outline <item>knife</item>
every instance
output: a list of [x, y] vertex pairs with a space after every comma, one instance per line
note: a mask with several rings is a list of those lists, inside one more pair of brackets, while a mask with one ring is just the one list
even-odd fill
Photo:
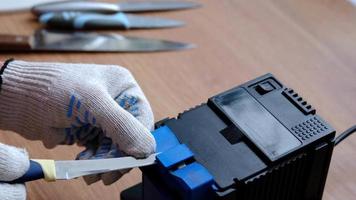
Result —
[[39, 21], [44, 24], [50, 27], [58, 28], [83, 29], [143, 29], [164, 28], [168, 28], [182, 26], [184, 23], [180, 21], [154, 17], [140, 16], [132, 14], [125, 14], [120, 12], [113, 14], [88, 13], [84, 12], [51, 12], [43, 14], [39, 17]]
[[47, 51], [82, 52], [144, 52], [167, 51], [189, 49], [194, 47], [194, 45], [185, 43], [163, 40], [124, 36], [119, 34], [107, 33], [77, 32], [52, 31], [44, 29], [40, 29], [31, 36], [11, 35], [0, 35], [0, 52], [19, 51]]
[[64, 1], [62, 0], [23, 0], [14, 2], [13, 0], [1, 0], [0, 3], [0, 13], [9, 12], [15, 12], [29, 10], [35, 5], [51, 2], [57, 1]]
[[73, 11], [90, 12], [105, 13], [128, 12], [142, 12], [163, 11], [176, 10], [194, 8], [201, 6], [199, 3], [184, 1], [153, 1], [131, 2], [123, 2], [115, 4], [111, 3], [90, 1], [64, 1], [62, 2], [57, 2], [40, 4], [32, 8], [32, 14], [39, 15], [48, 12]]
[[148, 157], [144, 159], [138, 159], [129, 156], [125, 157], [105, 159], [85, 160], [30, 160], [30, 166], [27, 172], [21, 177], [15, 180], [7, 182], [1, 182], [4, 183], [23, 183], [40, 179], [44, 179], [49, 182], [59, 180], [67, 180], [77, 178], [83, 176], [104, 173], [114, 171], [139, 167], [147, 166], [155, 164], [157, 154], [153, 154]]

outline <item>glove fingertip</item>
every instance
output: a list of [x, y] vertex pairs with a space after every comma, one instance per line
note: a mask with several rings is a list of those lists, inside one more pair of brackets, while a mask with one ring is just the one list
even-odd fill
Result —
[[5, 200], [26, 200], [26, 190], [25, 185], [21, 184], [0, 184], [0, 199]]
[[151, 134], [149, 135], [143, 139], [142, 139], [135, 144], [136, 145], [131, 145], [126, 151], [126, 153], [133, 156], [137, 158], [143, 158], [147, 157], [152, 154], [156, 152], [156, 142], [153, 136]]
[[11, 181], [16, 179], [20, 177], [24, 174], [25, 174], [29, 167], [29, 159], [27, 151], [24, 149], [19, 148], [2, 144], [0, 142], [0, 176], [3, 182], [4, 181]]

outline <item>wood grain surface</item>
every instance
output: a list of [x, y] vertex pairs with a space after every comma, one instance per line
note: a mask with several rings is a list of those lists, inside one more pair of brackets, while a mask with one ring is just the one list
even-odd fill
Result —
[[[110, 53], [45, 53], [1, 54], [0, 61], [11, 57], [32, 61], [74, 62], [89, 63], [114, 64], [125, 66], [133, 73], [145, 92], [152, 105], [157, 120], [169, 116], [176, 116], [179, 112], [205, 101], [208, 97], [266, 73], [271, 72], [287, 85], [294, 88], [314, 106], [319, 114], [335, 127], [338, 133], [356, 123], [356, 8], [344, 0], [204, 0], [202, 9], [149, 14], [155, 16], [160, 16], [187, 21], [186, 27], [174, 29], [119, 32], [123, 34], [175, 40], [196, 43], [198, 48], [187, 51], [159, 53], [122, 54]], [[38, 200], [47, 199], [57, 200], [72, 199], [86, 200], [95, 199], [107, 200], [118, 199], [120, 191], [140, 181], [140, 171], [134, 170], [112, 186], [104, 186], [101, 182], [87, 187], [82, 179], [51, 183], [39, 181], [28, 184], [28, 199]], [[335, 149], [324, 195], [325, 200], [347, 200], [356, 199], [356, 136], [353, 136]], [[1, 131], [0, 142], [27, 148], [33, 158], [73, 159], [80, 147], [61, 146], [51, 150], [45, 149], [40, 142], [28, 141], [13, 133]], [[0, 14], [0, 33], [29, 34], [40, 27], [29, 12], [11, 14]]]

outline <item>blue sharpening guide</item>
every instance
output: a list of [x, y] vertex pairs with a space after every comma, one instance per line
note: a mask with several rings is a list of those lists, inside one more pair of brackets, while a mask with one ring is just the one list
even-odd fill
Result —
[[206, 168], [205, 168], [194, 159], [194, 155], [186, 145], [180, 143], [173, 132], [166, 126], [162, 126], [154, 131], [153, 134], [156, 140], [157, 146], [156, 152], [161, 152], [157, 156], [157, 165], [153, 167], [158, 169], [150, 175], [155, 177], [155, 173], [162, 178], [163, 182], [160, 183], [180, 192], [180, 195], [186, 199], [205, 199], [206, 197], [207, 191], [211, 190], [214, 182], [212, 176]]

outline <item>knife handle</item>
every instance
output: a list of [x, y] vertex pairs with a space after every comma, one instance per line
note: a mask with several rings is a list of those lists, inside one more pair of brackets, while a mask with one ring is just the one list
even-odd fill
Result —
[[124, 13], [119, 13], [107, 15], [107, 14], [90, 13], [74, 12], [60, 12], [56, 13], [46, 13], [40, 16], [39, 19], [40, 22], [50, 27], [61, 28], [70, 28], [78, 30], [79, 29], [108, 29], [113, 28], [126, 29], [130, 29], [130, 25], [129, 21]]
[[17, 183], [24, 183], [44, 178], [47, 181], [55, 181], [56, 179], [55, 167], [54, 160], [30, 160], [30, 165], [28, 171], [21, 177], [15, 180], [1, 183], [8, 183], [12, 184]]
[[59, 2], [52, 2], [40, 4], [35, 6], [31, 9], [32, 13], [33, 13], [38, 16], [44, 13], [52, 12], [73, 11], [89, 12], [102, 13], [108, 14], [111, 13], [115, 13], [119, 11], [119, 6], [115, 4], [106, 2], [84, 1], [61, 1]]
[[19, 50], [19, 51], [29, 49], [31, 49], [30, 41], [28, 36], [10, 35], [5, 34], [1, 34], [0, 37], [0, 51], [5, 51], [10, 50], [14, 51]]

